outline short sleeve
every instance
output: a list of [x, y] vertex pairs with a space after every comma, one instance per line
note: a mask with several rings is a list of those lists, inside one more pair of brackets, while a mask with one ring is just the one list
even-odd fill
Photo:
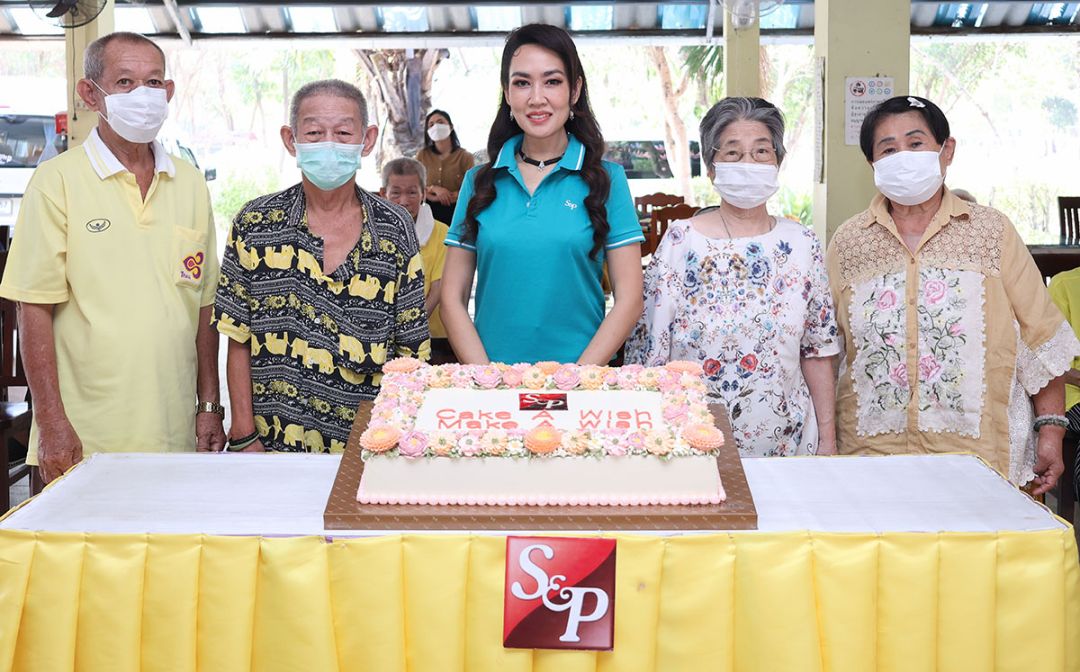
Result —
[[609, 250], [632, 244], [639, 244], [645, 240], [636, 212], [624, 169], [619, 165], [604, 161], [604, 167], [608, 171], [611, 183], [608, 198], [606, 202], [606, 211], [608, 223], [610, 228], [605, 245], [605, 249]]
[[686, 262], [681, 246], [676, 245], [670, 231], [661, 241], [644, 274], [644, 311], [626, 343], [625, 360], [627, 364], [640, 364], [648, 366], [664, 365], [671, 360], [671, 335], [676, 319], [676, 301], [685, 294], [681, 278], [681, 270]]
[[1028, 393], [1033, 395], [1070, 368], [1074, 358], [1080, 355], [1080, 343], [1069, 324], [1051, 299], [1041, 274], [1029, 252], [1010, 222], [1004, 218], [1002, 240], [1001, 279], [1019, 328], [1019, 338], [1017, 358], [1017, 378]]
[[449, 228], [444, 224], [440, 222], [435, 222], [435, 226], [431, 235], [434, 240], [428, 242], [433, 246], [431, 252], [433, 261], [430, 269], [424, 269], [429, 282], [435, 282], [441, 280], [445, 263], [446, 249], [444, 242]]
[[40, 169], [34, 175], [24, 193], [15, 229], [13, 240], [0, 286], [0, 295], [13, 301], [42, 304], [57, 304], [66, 302], [69, 298], [66, 263], [68, 223], [65, 203], [59, 200], [63, 190], [62, 177], [55, 171], [44, 173]]
[[474, 252], [476, 251], [475, 241], [464, 242], [465, 232], [464, 221], [468, 204], [474, 194], [474, 184], [476, 173], [480, 168], [472, 168], [466, 175], [462, 183], [450, 228], [445, 239], [445, 245], [461, 248]]
[[206, 227], [207, 233], [205, 279], [203, 284], [201, 306], [206, 307], [215, 303], [220, 273], [220, 261], [218, 253], [216, 225], [209, 194], [207, 191], [206, 218]]
[[424, 308], [424, 276], [421, 254], [417, 251], [408, 257], [402, 256], [404, 266], [398, 268], [397, 281], [397, 292], [394, 305], [395, 319], [394, 355], [401, 357], [415, 357], [425, 361], [430, 360], [430, 337], [427, 317]]
[[231, 227], [220, 271], [214, 305], [213, 322], [220, 333], [240, 343], [247, 342], [251, 335], [251, 282], [250, 273], [258, 263], [256, 250], [247, 246], [244, 239], [241, 224], [244, 209], [235, 218]]
[[837, 325], [833, 301], [820, 242], [816, 236], [807, 231], [810, 247], [809, 264], [806, 283], [808, 287], [805, 322], [803, 336], [800, 343], [800, 355], [804, 358], [819, 358], [837, 355], [840, 350]]

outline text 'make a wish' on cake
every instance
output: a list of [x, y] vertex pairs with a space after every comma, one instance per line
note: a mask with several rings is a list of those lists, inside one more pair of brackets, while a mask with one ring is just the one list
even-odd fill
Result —
[[597, 506], [686, 505], [718, 504], [726, 499], [715, 458], [724, 440], [707, 407], [700, 366], [690, 362], [673, 362], [664, 367], [631, 366], [616, 368], [551, 363], [429, 366], [412, 358], [388, 361], [368, 426], [360, 438], [364, 468], [357, 495], [359, 503], [395, 505]]

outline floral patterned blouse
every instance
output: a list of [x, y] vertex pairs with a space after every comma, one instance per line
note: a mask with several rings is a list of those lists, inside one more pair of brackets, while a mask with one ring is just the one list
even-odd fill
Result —
[[727, 405], [739, 451], [744, 456], [778, 456], [816, 453], [818, 438], [817, 421], [800, 365], [801, 359], [837, 355], [840, 347], [821, 246], [813, 232], [794, 221], [779, 219], [773, 230], [763, 235], [733, 239], [712, 239], [694, 229], [688, 220], [672, 222], [645, 273], [645, 312], [626, 345], [627, 362], [657, 366], [673, 359], [703, 362], [711, 401]]
[[844, 223], [832, 238], [827, 256], [829, 276], [845, 350], [841, 360], [837, 405], [837, 438], [839, 453], [909, 453], [974, 452], [1019, 485], [1033, 479], [1035, 441], [1031, 396], [1069, 368], [1080, 344], [1049, 296], [1042, 277], [1025, 246], [1006, 216], [991, 208], [967, 203], [946, 190], [942, 204], [913, 254], [902, 241], [888, 211], [886, 198], [878, 194], [868, 209]]

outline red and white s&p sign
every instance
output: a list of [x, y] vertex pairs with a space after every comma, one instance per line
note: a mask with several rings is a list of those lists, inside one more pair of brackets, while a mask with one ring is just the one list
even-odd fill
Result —
[[615, 593], [616, 539], [598, 538], [527, 537], [507, 537], [506, 570], [504, 590], [504, 647], [515, 648], [609, 650], [613, 647]]

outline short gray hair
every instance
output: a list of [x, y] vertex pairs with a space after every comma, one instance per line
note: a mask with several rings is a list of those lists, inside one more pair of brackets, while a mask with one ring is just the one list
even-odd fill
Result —
[[426, 187], [426, 168], [421, 162], [413, 158], [401, 157], [388, 162], [383, 166], [382, 173], [382, 183], [383, 189], [387, 187], [391, 176], [405, 176], [414, 175], [419, 178], [420, 186], [422, 192]]
[[699, 128], [702, 156], [705, 161], [711, 165], [723, 131], [733, 122], [742, 120], [762, 122], [769, 131], [773, 147], [777, 157], [777, 165], [781, 164], [786, 154], [784, 143], [785, 122], [782, 112], [773, 104], [761, 98], [751, 97], [727, 97], [715, 104], [706, 114], [702, 120]]
[[84, 53], [83, 68], [85, 77], [101, 84], [99, 80], [103, 77], [105, 68], [105, 54], [107, 46], [115, 41], [128, 44], [148, 44], [158, 51], [161, 57], [164, 70], [166, 60], [164, 52], [155, 42], [144, 36], [136, 33], [120, 31], [111, 33], [94, 40], [86, 49]]
[[367, 127], [367, 104], [362, 92], [355, 86], [347, 82], [337, 79], [328, 79], [310, 82], [304, 85], [293, 95], [290, 107], [289, 123], [295, 134], [298, 129], [297, 125], [300, 106], [305, 99], [318, 95], [328, 95], [351, 100], [356, 103], [359, 111], [362, 125]]

